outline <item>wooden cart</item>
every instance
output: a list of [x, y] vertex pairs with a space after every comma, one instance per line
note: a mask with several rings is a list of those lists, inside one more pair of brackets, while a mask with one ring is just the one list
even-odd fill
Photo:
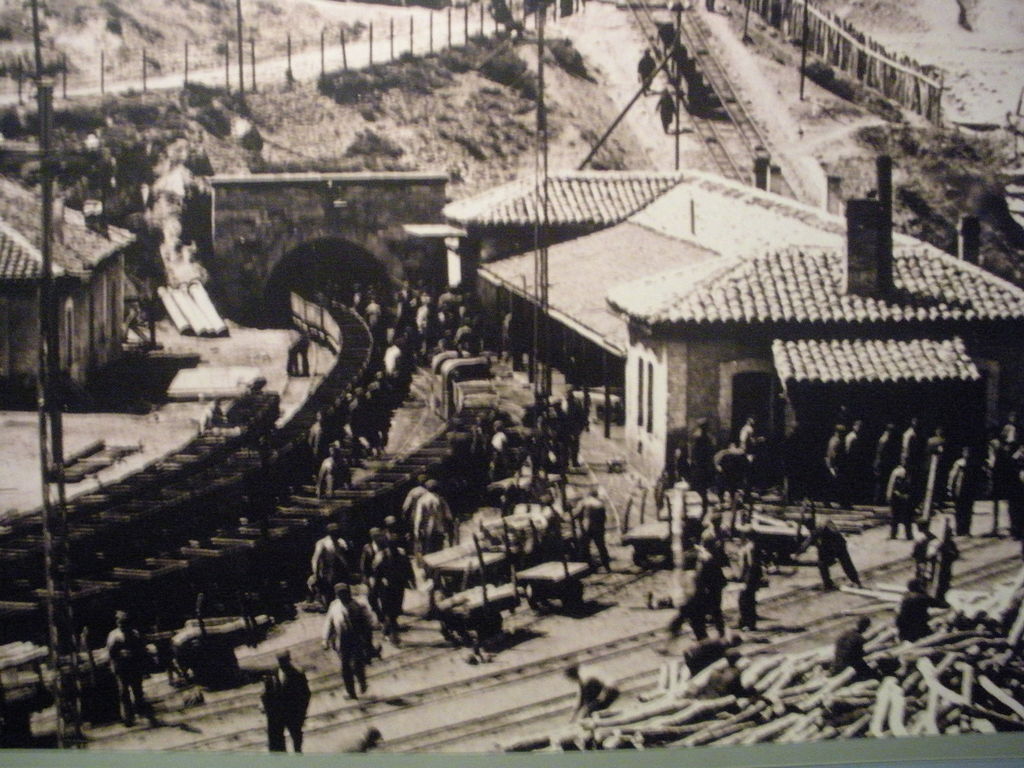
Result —
[[633, 547], [633, 563], [640, 567], [650, 567], [653, 562], [671, 566], [672, 560], [670, 528], [670, 524], [668, 520], [656, 520], [644, 523], [625, 533], [622, 538], [622, 543]]
[[524, 591], [530, 606], [536, 608], [544, 601], [559, 600], [564, 610], [578, 608], [582, 602], [584, 586], [582, 580], [590, 571], [589, 563], [563, 561], [548, 561], [525, 570], [517, 574], [517, 581]]
[[[502, 612], [514, 610], [520, 601], [514, 570], [511, 582], [497, 585], [489, 584], [484, 580], [480, 585], [463, 590], [437, 601], [434, 605], [434, 616], [439, 620], [442, 636], [448, 641], [473, 647], [475, 652], [479, 652], [481, 645], [489, 639], [501, 634], [503, 630]], [[486, 571], [486, 555], [499, 553], [485, 553], [482, 549], [478, 538], [474, 535], [473, 540], [481, 574]]]

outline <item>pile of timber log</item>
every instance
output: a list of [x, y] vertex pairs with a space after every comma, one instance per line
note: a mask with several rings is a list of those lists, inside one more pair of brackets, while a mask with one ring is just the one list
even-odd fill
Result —
[[523, 739], [506, 746], [507, 751], [567, 751], [664, 746], [743, 745], [765, 742], [792, 743], [855, 737], [882, 737], [1024, 730], [1024, 610], [1024, 569], [1013, 579], [983, 592], [950, 591], [947, 598], [950, 607], [933, 619], [934, 632], [915, 642], [899, 642], [893, 625], [879, 622], [865, 633], [866, 660], [880, 673], [876, 679], [858, 679], [852, 667], [832, 676], [833, 645], [798, 653], [764, 653], [737, 661], [744, 696], [705, 694], [710, 678], [728, 664], [724, 659], [691, 677], [682, 662], [670, 662], [663, 667], [658, 689], [616, 710], [607, 710], [557, 732]]

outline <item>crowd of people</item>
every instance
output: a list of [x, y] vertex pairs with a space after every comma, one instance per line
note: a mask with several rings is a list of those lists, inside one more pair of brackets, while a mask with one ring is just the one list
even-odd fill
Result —
[[926, 433], [919, 418], [913, 416], [901, 427], [890, 421], [873, 433], [862, 418], [836, 424], [817, 461], [798, 432], [781, 444], [762, 434], [755, 417], [747, 417], [734, 439], [719, 448], [705, 418], [697, 421], [685, 442], [676, 448], [658, 483], [657, 498], [660, 506], [663, 491], [683, 478], [701, 497], [705, 511], [710, 508], [709, 493], [715, 493], [731, 512], [730, 529], [735, 529], [738, 509], [782, 480], [790, 498], [816, 498], [833, 508], [848, 509], [861, 504], [890, 507], [890, 536], [913, 539], [917, 529], [947, 501], [954, 505], [956, 536], [971, 536], [974, 502], [988, 497], [994, 504], [991, 534], [995, 534], [1007, 519], [1011, 536], [1019, 540], [1024, 534], [1024, 440], [1014, 412], [1010, 412], [1002, 427], [992, 432], [986, 445], [973, 442], [952, 443], [941, 425]]

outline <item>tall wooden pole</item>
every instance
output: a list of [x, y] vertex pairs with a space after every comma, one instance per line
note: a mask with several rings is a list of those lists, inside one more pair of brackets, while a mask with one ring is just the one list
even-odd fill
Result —
[[241, 6], [241, 0], [236, 0], [236, 16], [238, 59], [238, 89], [240, 98], [244, 101], [245, 97], [244, 74], [244, 51], [243, 28], [243, 20]]
[[805, 98], [805, 83], [807, 60], [807, 52], [809, 32], [808, 0], [804, 0], [803, 29], [802, 28], [801, 51], [800, 82], [800, 99], [802, 102]]
[[254, 37], [250, 37], [250, 60], [251, 82], [251, 91], [255, 94], [257, 89], [256, 80], [256, 67], [255, 44]]
[[[675, 125], [674, 148], [674, 168], [677, 172], [680, 168], [680, 140], [681, 98], [680, 81], [681, 73], [674, 67], [674, 77], [669, 78], [674, 83], [675, 95]], [[681, 2], [676, 2], [672, 9], [675, 14], [676, 46], [681, 46], [681, 24], [683, 8]]]
[[188, 85], [189, 69], [189, 43], [187, 39], [184, 43], [184, 64], [183, 87], [187, 89]]
[[[59, 327], [56, 314], [56, 295], [52, 264], [53, 210], [52, 106], [54, 84], [43, 76], [42, 40], [37, 0], [31, 2], [38, 105], [39, 127], [41, 207], [41, 254], [39, 298], [39, 369], [37, 377], [44, 558], [49, 655], [51, 665], [55, 673], [56, 741], [58, 747], [66, 746], [65, 714], [71, 713], [72, 738], [81, 737], [75, 688], [77, 684], [77, 655], [74, 651], [74, 631], [69, 598], [69, 568], [66, 535], [66, 519], [59, 344]], [[70, 648], [70, 682], [61, 664], [61, 646], [66, 640]], [[51, 491], [56, 488], [56, 505], [51, 498]]]
[[226, 93], [230, 94], [230, 45], [225, 40], [224, 59], [225, 85]]
[[141, 63], [142, 67], [142, 87], [143, 93], [147, 93], [147, 60], [146, 49], [142, 47], [142, 59]]

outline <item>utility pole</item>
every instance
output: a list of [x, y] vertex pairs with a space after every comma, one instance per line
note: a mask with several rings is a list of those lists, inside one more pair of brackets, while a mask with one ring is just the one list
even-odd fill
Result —
[[[80, 738], [77, 695], [77, 657], [69, 597], [64, 478], [63, 438], [61, 409], [59, 339], [52, 257], [53, 217], [52, 107], [54, 83], [44, 76], [38, 0], [31, 1], [39, 122], [41, 209], [41, 269], [39, 295], [39, 347], [37, 387], [42, 502], [44, 559], [49, 660], [55, 674], [54, 696], [57, 715], [56, 738], [58, 749], [67, 746], [69, 734], [74, 741]], [[70, 680], [61, 663], [61, 651], [65, 642], [70, 650]], [[71, 718], [70, 725], [65, 719], [69, 714]], [[50, 496], [56, 490], [56, 500]]]
[[241, 6], [241, 0], [236, 0], [236, 15], [237, 37], [238, 59], [238, 72], [239, 94], [240, 99], [244, 104], [245, 98], [244, 73], [244, 51], [243, 28], [243, 20]]
[[800, 79], [800, 101], [805, 100], [805, 83], [807, 60], [807, 52], [809, 33], [808, 0], [804, 0], [803, 28], [802, 29]]
[[[675, 90], [675, 107], [674, 168], [677, 172], [680, 168], [680, 120], [682, 108], [680, 83], [681, 73], [673, 64], [671, 80]], [[681, 25], [683, 9], [682, 3], [677, 1], [672, 8], [675, 15], [676, 43], [677, 47], [682, 45], [681, 38]]]
[[541, 207], [539, 220], [535, 228], [535, 282], [536, 310], [534, 326], [534, 354], [537, 374], [534, 383], [536, 393], [545, 396], [550, 395], [552, 380], [549, 352], [550, 347], [547, 330], [549, 305], [548, 288], [548, 250], [546, 241], [549, 226], [548, 132], [546, 119], [544, 65], [546, 7], [542, 1], [537, 8], [538, 54], [537, 140], [537, 172], [540, 178], [540, 197]]

